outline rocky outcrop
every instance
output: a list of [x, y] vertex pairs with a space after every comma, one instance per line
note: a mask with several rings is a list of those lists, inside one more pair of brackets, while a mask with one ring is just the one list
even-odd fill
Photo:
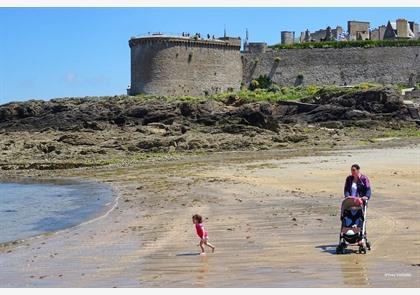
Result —
[[308, 99], [304, 102], [287, 101], [274, 103], [266, 102], [252, 102], [233, 96], [223, 102], [214, 100], [195, 102], [168, 101], [163, 99], [134, 99], [130, 97], [117, 97], [74, 99], [59, 99], [48, 101], [31, 101], [19, 103], [11, 103], [0, 106], [0, 127], [9, 130], [36, 130], [51, 129], [65, 131], [88, 129], [93, 130], [104, 130], [110, 125], [122, 126], [145, 125], [156, 123], [170, 125], [177, 123], [182, 125], [195, 124], [210, 126], [219, 126], [223, 130], [234, 130], [226, 125], [238, 124], [276, 131], [279, 123], [316, 123], [330, 121], [384, 120], [394, 119], [401, 120], [409, 120], [417, 116], [403, 102], [401, 95], [393, 88], [383, 88], [370, 90], [338, 93], [334, 95], [322, 93], [318, 96]]
[[199, 150], [213, 151], [217, 150], [264, 149], [304, 144], [318, 145], [323, 142], [332, 145], [340, 138], [345, 138], [345, 132], [338, 131], [350, 126], [372, 130], [379, 126], [391, 125], [396, 128], [405, 122], [419, 120], [418, 109], [412, 104], [405, 103], [397, 91], [389, 87], [371, 90], [359, 91], [344, 91], [333, 94], [325, 93], [300, 101], [281, 101], [277, 102], [255, 101], [233, 95], [225, 100], [181, 101], [164, 99], [121, 96], [96, 98], [57, 99], [48, 101], [30, 101], [18, 103], [10, 103], [0, 106], [0, 155], [12, 160], [14, 154], [38, 155], [41, 160], [55, 159], [94, 158], [103, 158], [147, 151], [165, 152]]

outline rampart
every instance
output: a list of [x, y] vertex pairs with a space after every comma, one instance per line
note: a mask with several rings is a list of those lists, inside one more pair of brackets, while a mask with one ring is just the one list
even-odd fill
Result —
[[268, 75], [276, 84], [286, 86], [309, 85], [351, 85], [366, 82], [378, 83], [407, 84], [420, 83], [420, 46], [408, 46], [405, 47], [346, 48], [324, 48], [267, 50], [246, 52], [242, 53], [243, 69], [243, 82], [246, 86], [254, 79], [262, 75]]

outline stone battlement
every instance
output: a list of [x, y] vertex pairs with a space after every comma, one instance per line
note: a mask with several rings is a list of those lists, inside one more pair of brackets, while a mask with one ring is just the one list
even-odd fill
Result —
[[159, 35], [150, 35], [152, 36], [137, 37], [133, 37], [129, 40], [129, 44], [130, 48], [134, 46], [141, 45], [146, 45], [170, 43], [172, 45], [186, 46], [203, 47], [210, 47], [217, 48], [215, 47], [226, 49], [240, 50], [241, 44], [240, 38], [225, 37], [212, 39], [206, 39], [194, 37], [181, 36]]

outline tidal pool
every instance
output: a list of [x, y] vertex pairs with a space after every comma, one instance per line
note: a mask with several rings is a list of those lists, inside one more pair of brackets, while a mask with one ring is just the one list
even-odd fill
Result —
[[39, 183], [29, 182], [12, 182], [0, 183], [0, 243], [23, 239], [36, 235], [59, 230], [77, 225], [85, 221], [100, 215], [113, 205], [114, 195], [111, 187], [99, 183], [91, 182], [61, 181], [51, 181]]

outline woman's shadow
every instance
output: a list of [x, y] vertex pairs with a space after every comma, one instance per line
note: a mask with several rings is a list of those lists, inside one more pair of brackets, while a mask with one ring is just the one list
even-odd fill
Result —
[[[336, 255], [337, 255], [336, 250], [337, 244], [332, 244], [334, 245], [319, 245], [314, 248], [321, 249], [322, 252], [331, 254]], [[349, 254], [357, 252], [358, 251], [351, 249], [348, 248], [344, 249], [344, 255], [347, 254]]]

